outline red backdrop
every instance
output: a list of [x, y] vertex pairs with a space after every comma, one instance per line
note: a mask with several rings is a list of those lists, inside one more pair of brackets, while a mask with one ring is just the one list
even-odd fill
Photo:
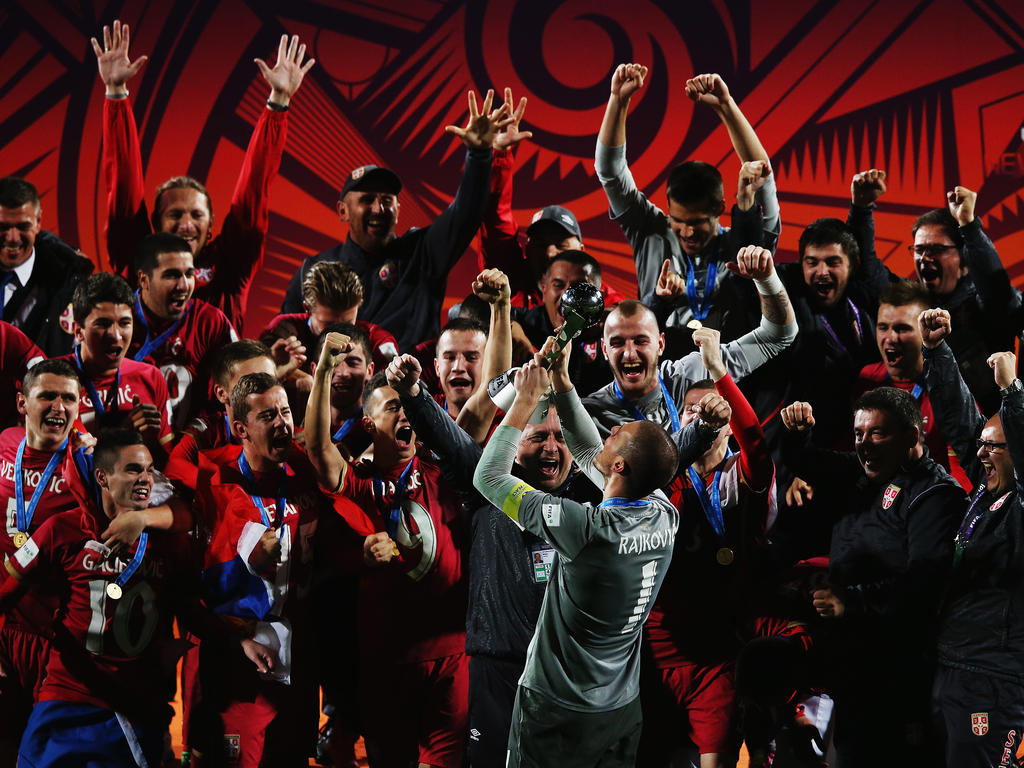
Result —
[[[465, 120], [465, 90], [508, 87], [530, 98], [526, 121], [535, 138], [519, 150], [515, 186], [516, 217], [525, 224], [533, 210], [556, 201], [576, 211], [589, 249], [605, 264], [606, 279], [629, 294], [635, 291], [631, 257], [616, 227], [607, 220], [604, 198], [593, 172], [593, 150], [613, 68], [620, 61], [639, 61], [652, 67], [648, 84], [631, 108], [628, 155], [637, 184], [662, 205], [667, 168], [686, 158], [716, 162], [728, 180], [739, 170], [726, 134], [709, 110], [696, 110], [683, 94], [683, 82], [695, 72], [721, 72], [773, 158], [784, 221], [780, 258], [793, 258], [800, 228], [821, 215], [845, 216], [851, 174], [873, 166], [889, 171], [890, 187], [877, 215], [879, 252], [897, 272], [909, 272], [909, 228], [916, 214], [944, 203], [944, 192], [959, 182], [979, 192], [979, 211], [1016, 283], [1024, 281], [1024, 148], [1024, 4], [1016, 0], [835, 0], [668, 2], [581, 0], [472, 0], [317, 1], [189, 0], [60, 3], [8, 0], [0, 13], [0, 167], [34, 182], [43, 196], [44, 226], [107, 266], [103, 234], [104, 186], [99, 167], [102, 93], [88, 39], [116, 17], [133, 25], [133, 54], [151, 58], [130, 86], [140, 128], [148, 197], [165, 178], [185, 172], [208, 183], [217, 216], [225, 214], [241, 158], [268, 90], [251, 59], [272, 56], [282, 32], [299, 33], [318, 62], [293, 102], [285, 157], [273, 190], [267, 256], [251, 300], [247, 328], [254, 331], [278, 309], [288, 279], [303, 257], [345, 237], [333, 206], [347, 170], [370, 161], [397, 169], [405, 184], [399, 230], [424, 225], [450, 200], [458, 183], [462, 153], [442, 125]], [[448, 284], [451, 300], [466, 294], [475, 256], [461, 261]]]

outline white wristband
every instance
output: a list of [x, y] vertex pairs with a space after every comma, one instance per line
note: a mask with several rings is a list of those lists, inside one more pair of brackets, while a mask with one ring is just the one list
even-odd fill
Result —
[[780, 293], [785, 290], [784, 286], [776, 271], [773, 270], [771, 276], [764, 280], [754, 279], [754, 283], [759, 294], [765, 296], [772, 296]]

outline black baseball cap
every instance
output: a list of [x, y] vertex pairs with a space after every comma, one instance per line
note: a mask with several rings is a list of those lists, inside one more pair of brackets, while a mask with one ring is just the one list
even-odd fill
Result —
[[572, 212], [562, 206], [552, 205], [544, 208], [534, 214], [527, 230], [527, 236], [531, 238], [538, 237], [542, 231], [547, 230], [554, 226], [564, 231], [567, 235], [574, 236], [582, 241], [582, 235], [576, 218]]
[[373, 187], [378, 191], [382, 191], [396, 195], [400, 193], [402, 186], [400, 179], [397, 174], [388, 169], [371, 164], [358, 167], [352, 170], [348, 176], [341, 190], [340, 198], [344, 198], [348, 192], [361, 190]]

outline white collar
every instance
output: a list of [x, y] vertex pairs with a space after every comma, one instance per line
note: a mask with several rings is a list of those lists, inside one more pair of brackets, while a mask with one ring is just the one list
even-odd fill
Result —
[[13, 270], [18, 279], [20, 286], [23, 287], [27, 285], [31, 277], [34, 265], [35, 255], [35, 250], [33, 246], [33, 250], [27, 260]]

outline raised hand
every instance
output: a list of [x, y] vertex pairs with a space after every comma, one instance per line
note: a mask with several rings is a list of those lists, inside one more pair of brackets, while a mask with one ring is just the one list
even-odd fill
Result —
[[305, 76], [315, 63], [315, 59], [310, 59], [303, 64], [306, 48], [306, 44], [299, 44], [298, 35], [293, 35], [290, 40], [287, 35], [282, 35], [279, 44], [275, 66], [271, 69], [264, 60], [259, 58], [253, 59], [262, 75], [272, 88], [269, 100], [273, 103], [282, 107], [288, 106], [291, 98], [299, 88]]
[[699, 418], [706, 425], [717, 430], [727, 425], [731, 417], [732, 410], [725, 398], [716, 393], [708, 393], [702, 397], [697, 406]]
[[728, 103], [731, 97], [727, 86], [723, 79], [716, 73], [698, 75], [686, 81], [685, 90], [688, 97], [695, 102], [702, 103], [718, 109]]
[[132, 399], [132, 408], [130, 412], [130, 417], [133, 429], [145, 437], [149, 432], [158, 435], [162, 425], [162, 416], [160, 410], [152, 403], [142, 403], [138, 395], [134, 395]]
[[511, 89], [507, 87], [504, 90], [504, 103], [512, 119], [496, 136], [494, 140], [494, 150], [508, 150], [523, 140], [532, 138], [532, 131], [519, 131], [519, 126], [525, 113], [528, 98], [522, 97], [516, 106], [514, 102]]
[[853, 205], [859, 207], [868, 207], [879, 199], [887, 190], [885, 170], [871, 169], [870, 170], [858, 173], [853, 176], [851, 183], [851, 200]]
[[782, 409], [780, 413], [784, 427], [790, 431], [800, 432], [805, 431], [813, 427], [815, 422], [813, 415], [812, 407], [808, 402], [796, 401]]
[[725, 376], [727, 371], [722, 360], [720, 342], [720, 331], [711, 328], [703, 327], [693, 332], [693, 341], [699, 350], [703, 364], [713, 380], [717, 381]]
[[96, 38], [91, 38], [91, 43], [96, 56], [100, 76], [106, 87], [107, 96], [122, 96], [127, 94], [125, 83], [137, 73], [149, 57], [142, 55], [133, 62], [129, 58], [130, 29], [128, 25], [115, 20], [112, 27], [103, 26], [103, 44], [102, 48]]
[[304, 365], [307, 359], [305, 346], [294, 336], [277, 339], [271, 347], [271, 353], [277, 369], [276, 374], [279, 379], [283, 379]]
[[738, 250], [736, 262], [727, 262], [726, 268], [740, 276], [751, 279], [760, 280], [768, 280], [774, 272], [774, 261], [770, 250], [758, 246], [748, 245]]
[[322, 371], [326, 373], [333, 370], [340, 361], [342, 356], [352, 350], [354, 346], [349, 337], [337, 332], [329, 332], [325, 340], [317, 367], [318, 374]]
[[792, 507], [801, 507], [806, 503], [813, 499], [814, 491], [813, 487], [798, 477], [794, 477], [790, 485], [786, 491], [785, 498], [787, 506]]
[[469, 119], [466, 128], [450, 125], [445, 127], [445, 132], [457, 135], [468, 149], [479, 149], [492, 147], [498, 132], [510, 124], [513, 118], [508, 105], [504, 103], [497, 109], [491, 111], [494, 95], [493, 90], [488, 90], [482, 106], [478, 105], [475, 91], [470, 90], [467, 94], [467, 98], [469, 110]]
[[686, 285], [683, 277], [671, 269], [671, 260], [666, 259], [663, 263], [656, 287], [655, 292], [656, 296], [664, 298], [677, 298], [685, 294], [686, 290]]
[[772, 172], [770, 165], [763, 161], [751, 161], [742, 163], [738, 179], [737, 200], [737, 205], [740, 209], [745, 211], [750, 209], [754, 203], [755, 193], [764, 186], [765, 182]]
[[923, 344], [926, 348], [933, 349], [939, 345], [951, 333], [951, 317], [948, 311], [941, 309], [929, 309], [921, 312], [918, 317], [918, 322], [922, 337]]
[[407, 354], [393, 357], [386, 368], [386, 377], [389, 384], [400, 395], [405, 395], [414, 397], [419, 394], [419, 387], [418, 383], [422, 372], [421, 364], [414, 356]]
[[635, 63], [629, 64], [620, 64], [613, 74], [611, 82], [611, 95], [622, 101], [628, 101], [632, 95], [643, 87], [648, 71], [648, 67]]
[[1006, 388], [1013, 382], [1016, 377], [1016, 356], [1011, 352], [1003, 352], [994, 353], [987, 360], [988, 365], [993, 369], [994, 373], [995, 382], [1000, 389]]
[[477, 276], [472, 285], [472, 292], [478, 297], [490, 304], [510, 301], [510, 284], [507, 275], [499, 269], [485, 269]]
[[977, 196], [977, 193], [958, 185], [951, 191], [947, 193], [947, 202], [949, 210], [961, 227], [971, 223], [974, 219], [974, 213]]
[[[568, 365], [572, 347], [571, 343], [565, 345], [551, 362], [549, 369], [549, 373], [556, 392], [560, 393], [569, 391], [574, 386], [570, 377]], [[557, 346], [556, 338], [562, 330], [562, 325], [554, 330], [555, 335], [547, 338], [540, 351], [540, 356], [543, 358], [548, 356]]]
[[547, 371], [542, 364], [542, 357], [538, 354], [517, 371], [514, 382], [517, 393], [516, 401], [523, 401], [534, 407], [540, 399], [550, 389], [550, 379]]

